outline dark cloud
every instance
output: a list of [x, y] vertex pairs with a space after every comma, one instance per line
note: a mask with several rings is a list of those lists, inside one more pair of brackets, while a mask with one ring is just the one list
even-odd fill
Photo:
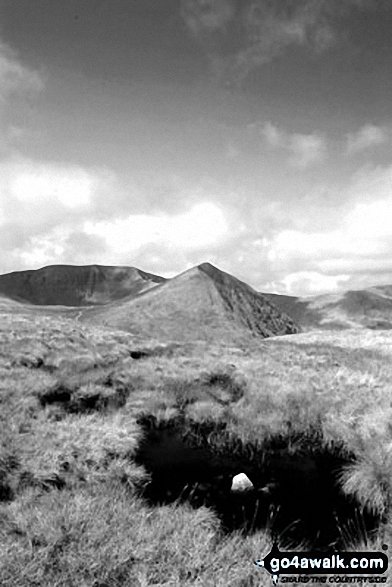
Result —
[[353, 10], [357, 8], [365, 9], [374, 8], [367, 0], [284, 0], [243, 0], [236, 2], [232, 0], [182, 0], [181, 14], [190, 30], [200, 43], [208, 55], [213, 72], [220, 81], [227, 84], [240, 83], [250, 71], [272, 60], [291, 46], [303, 46], [315, 53], [324, 52], [337, 42], [342, 26], [341, 19], [350, 16]]
[[44, 83], [42, 74], [29, 68], [20, 61], [15, 51], [0, 40], [0, 99], [4, 100], [16, 92], [35, 92], [44, 89]]

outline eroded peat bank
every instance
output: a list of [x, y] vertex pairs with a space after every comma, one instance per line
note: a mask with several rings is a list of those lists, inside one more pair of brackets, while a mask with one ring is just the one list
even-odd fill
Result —
[[[305, 433], [272, 437], [260, 444], [245, 443], [228, 432], [224, 423], [209, 422], [197, 423], [183, 416], [160, 422], [151, 414], [138, 419], [144, 434], [135, 456], [136, 462], [144, 466], [150, 474], [150, 481], [141, 492], [151, 505], [188, 502], [194, 507], [206, 506], [213, 509], [221, 519], [222, 530], [229, 533], [236, 530], [247, 534], [264, 528], [284, 546], [310, 546], [314, 548], [342, 548], [368, 538], [376, 531], [381, 520], [369, 511], [363, 509], [355, 499], [343, 494], [339, 486], [339, 476], [343, 467], [355, 459], [341, 445], [328, 446], [324, 443], [321, 434], [313, 429]], [[235, 488], [233, 479], [242, 472], [250, 482], [246, 488]]]

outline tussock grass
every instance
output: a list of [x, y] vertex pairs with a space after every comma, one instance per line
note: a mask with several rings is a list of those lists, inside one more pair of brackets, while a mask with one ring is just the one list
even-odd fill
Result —
[[19, 467], [19, 463], [16, 457], [12, 453], [8, 453], [3, 449], [0, 453], [0, 502], [4, 502], [13, 500], [14, 494], [12, 474]]
[[125, 490], [117, 483], [87, 486], [77, 492], [53, 492], [37, 498], [30, 494], [9, 506], [6, 519], [2, 521], [0, 538], [7, 538], [6, 548], [0, 550], [0, 566], [2, 570], [2, 586], [17, 585], [21, 587], [35, 585], [65, 586], [122, 585], [144, 585], [163, 584], [180, 586], [194, 584], [230, 586], [260, 585], [260, 576], [252, 565], [253, 557], [269, 547], [261, 536], [244, 539], [234, 535], [231, 539], [224, 539], [220, 534], [218, 521], [212, 513], [204, 508], [193, 510], [186, 507], [166, 506], [152, 510], [135, 498], [130, 500]]
[[222, 406], [224, 407], [236, 402], [243, 397], [246, 389], [246, 379], [244, 375], [236, 369], [235, 365], [229, 364], [218, 365], [213, 371], [203, 371], [193, 378], [169, 377], [164, 377], [157, 391], [161, 401], [169, 402], [182, 412], [190, 406], [204, 402], [209, 402], [210, 405]]
[[[236, 436], [242, 444], [257, 446], [272, 436], [290, 439], [293, 455], [299, 449], [295, 439], [308, 430], [318, 430], [325, 446], [342, 445], [357, 458], [341, 474], [342, 490], [382, 515], [386, 522], [365, 549], [379, 548], [382, 541], [392, 543], [391, 493], [392, 481], [392, 371], [390, 367], [392, 333], [380, 331], [317, 332], [270, 339], [243, 348], [196, 343], [166, 349], [154, 342], [104, 328], [84, 326], [59, 310], [50, 315], [16, 304], [2, 308], [0, 331], [0, 493], [0, 553], [0, 586], [24, 586], [185, 585], [189, 584], [241, 586], [269, 584], [270, 579], [252, 566], [252, 561], [270, 548], [266, 534], [222, 537], [218, 521], [209, 511], [172, 506], [150, 509], [136, 497], [135, 489], [149, 480], [146, 472], [131, 460], [143, 432], [136, 420], [149, 413], [166, 422], [181, 416], [200, 425], [201, 435], [208, 435], [208, 425], [218, 432], [213, 436], [218, 446]], [[67, 401], [45, 401], [64, 387], [70, 393]], [[136, 348], [151, 353], [135, 360], [130, 355]]]

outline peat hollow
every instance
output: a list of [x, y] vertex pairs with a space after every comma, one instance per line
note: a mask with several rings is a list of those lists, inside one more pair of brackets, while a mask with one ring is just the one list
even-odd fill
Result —
[[[344, 495], [339, 489], [338, 478], [341, 467], [355, 460], [342, 446], [326, 447], [320, 433], [314, 430], [299, 434], [273, 437], [260, 444], [246, 444], [226, 431], [226, 424], [213, 422], [198, 423], [181, 416], [167, 421], [157, 421], [154, 416], [148, 415], [138, 419], [144, 434], [135, 456], [136, 462], [144, 466], [151, 475], [151, 481], [143, 490], [142, 496], [152, 505], [187, 501], [194, 507], [206, 506], [216, 510], [224, 531], [242, 530], [245, 534], [264, 528], [283, 545], [297, 546], [304, 545], [314, 548], [343, 548], [367, 538], [376, 530], [381, 520], [363, 509], [355, 500]], [[243, 472], [254, 485], [246, 490], [233, 491], [233, 477]]]

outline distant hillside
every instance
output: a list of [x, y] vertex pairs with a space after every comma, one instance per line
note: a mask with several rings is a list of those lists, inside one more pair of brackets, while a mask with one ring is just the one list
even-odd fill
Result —
[[360, 328], [377, 329], [392, 329], [392, 285], [370, 287], [362, 290], [300, 298], [291, 296], [257, 292], [246, 284], [206, 262], [171, 279], [167, 279], [143, 271], [133, 267], [92, 265], [84, 266], [54, 265], [35, 270], [27, 270], [0, 275], [0, 305], [10, 309], [16, 307], [12, 303], [32, 304], [31, 311], [38, 305], [46, 313], [45, 306], [59, 306], [56, 311], [63, 311], [60, 306], [75, 307], [91, 307], [75, 314], [83, 320], [102, 321], [119, 328], [156, 336], [180, 339], [192, 339], [191, 330], [202, 340], [220, 337], [229, 340], [250, 336], [262, 337], [293, 332], [300, 330]]
[[0, 275], [0, 294], [17, 301], [40, 305], [56, 305], [75, 306], [105, 304], [130, 295], [135, 295], [165, 281], [164, 278], [144, 272], [132, 267], [118, 267], [94, 265], [85, 266], [53, 265], [41, 269], [16, 272]]
[[263, 338], [274, 335], [292, 334], [298, 331], [296, 324], [265, 297], [234, 277], [217, 269], [208, 263], [204, 263], [177, 276], [135, 298], [124, 300], [106, 307], [83, 311], [82, 319], [130, 331], [136, 334], [149, 334], [151, 337], [176, 340], [212, 340], [226, 342], [249, 341], [249, 337]]
[[336, 329], [351, 328], [392, 329], [392, 286], [377, 286], [357, 291], [348, 291], [338, 294], [327, 294], [306, 298], [302, 298], [273, 294], [264, 294], [268, 299], [288, 315], [305, 330], [310, 330], [316, 328]]

